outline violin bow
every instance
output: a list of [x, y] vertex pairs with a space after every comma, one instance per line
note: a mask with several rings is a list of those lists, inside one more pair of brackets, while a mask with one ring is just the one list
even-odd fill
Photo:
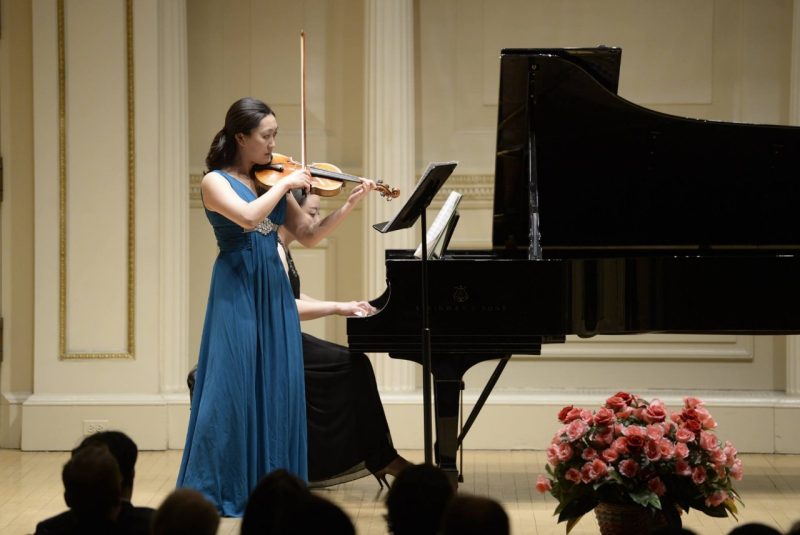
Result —
[[301, 89], [301, 99], [300, 103], [301, 125], [301, 164], [304, 169], [306, 166], [306, 119], [305, 100], [306, 92], [305, 69], [305, 35], [304, 30], [301, 29], [300, 34], [300, 47]]

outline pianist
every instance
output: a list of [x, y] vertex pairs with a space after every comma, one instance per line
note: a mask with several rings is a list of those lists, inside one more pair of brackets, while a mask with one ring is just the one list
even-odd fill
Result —
[[[387, 475], [395, 476], [409, 464], [393, 447], [390, 433], [378, 392], [375, 377], [369, 360], [365, 354], [351, 352], [348, 348], [302, 333], [307, 407], [309, 478], [312, 486], [326, 486], [344, 482], [372, 473], [382, 487]], [[279, 231], [279, 253], [284, 261], [295, 296], [301, 321], [332, 315], [350, 316], [372, 314], [375, 310], [369, 303], [362, 301], [341, 302], [319, 301], [300, 292], [300, 279], [288, 248], [295, 238], [284, 226]], [[320, 219], [320, 201], [317, 195], [301, 196], [296, 197], [304, 210], [316, 219]], [[359, 202], [365, 193], [358, 186], [354, 189], [348, 201]]]

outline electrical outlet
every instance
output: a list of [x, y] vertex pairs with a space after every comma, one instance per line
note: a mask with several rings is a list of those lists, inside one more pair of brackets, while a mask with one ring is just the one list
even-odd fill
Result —
[[108, 420], [83, 420], [83, 432], [84, 436], [91, 435], [102, 431], [106, 431], [108, 427]]

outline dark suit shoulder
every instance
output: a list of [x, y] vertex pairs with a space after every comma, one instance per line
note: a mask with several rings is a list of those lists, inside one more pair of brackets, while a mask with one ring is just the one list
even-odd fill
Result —
[[123, 502], [121, 510], [117, 522], [121, 528], [131, 535], [149, 535], [150, 531], [150, 524], [155, 510], [148, 507], [138, 507], [134, 506], [129, 502]]
[[35, 535], [54, 535], [72, 532], [77, 526], [77, 520], [73, 513], [69, 510], [39, 522], [36, 527]]

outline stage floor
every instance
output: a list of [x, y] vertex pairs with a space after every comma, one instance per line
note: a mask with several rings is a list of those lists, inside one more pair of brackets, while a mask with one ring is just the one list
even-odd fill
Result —
[[[503, 504], [510, 517], [513, 535], [562, 535], [566, 528], [551, 515], [556, 504], [552, 496], [539, 494], [534, 487], [537, 475], [544, 472], [545, 456], [541, 451], [480, 451], [466, 451], [464, 463], [465, 480], [460, 491], [492, 497]], [[0, 450], [0, 534], [15, 535], [33, 533], [36, 523], [65, 509], [60, 473], [68, 452], [22, 452], [15, 450]], [[761, 522], [785, 532], [800, 516], [800, 455], [787, 455], [742, 454], [745, 477], [736, 485], [746, 505], [740, 510], [740, 522]], [[375, 478], [369, 477], [339, 486], [315, 491], [343, 507], [353, 520], [360, 535], [382, 535], [387, 533], [384, 517], [385, 490], [381, 493]], [[156, 508], [173, 488], [181, 457], [181, 451], [141, 452], [137, 465], [133, 504]], [[723, 535], [738, 524], [732, 518], [714, 519], [694, 511], [684, 517], [684, 525], [702, 535]], [[578, 534], [596, 534], [598, 530], [594, 515], [588, 513], [571, 533]], [[219, 534], [238, 535], [239, 520], [223, 518]], [[404, 456], [415, 463], [424, 459], [421, 451], [401, 451]]]

